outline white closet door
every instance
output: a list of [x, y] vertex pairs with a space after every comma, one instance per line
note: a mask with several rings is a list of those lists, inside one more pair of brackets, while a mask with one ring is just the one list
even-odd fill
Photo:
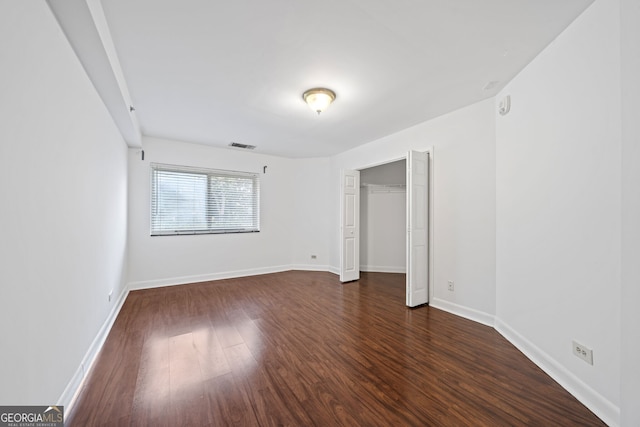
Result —
[[428, 152], [409, 151], [407, 158], [407, 245], [406, 306], [414, 307], [428, 302], [428, 255], [428, 192], [429, 158]]
[[358, 280], [360, 275], [359, 245], [360, 223], [360, 172], [356, 170], [343, 170], [341, 174], [341, 192], [340, 196], [341, 204], [340, 226], [341, 240], [341, 252], [340, 281], [343, 282]]

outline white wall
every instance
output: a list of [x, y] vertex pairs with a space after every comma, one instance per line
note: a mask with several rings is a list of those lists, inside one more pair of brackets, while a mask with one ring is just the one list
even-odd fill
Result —
[[[63, 393], [72, 378], [79, 382], [82, 375], [81, 362], [124, 291], [126, 269], [127, 187], [126, 146], [44, 1], [0, 1], [0, 118], [0, 197], [3, 201], [0, 222], [4, 225], [0, 246], [0, 325], [2, 344], [0, 355], [0, 403], [25, 405], [68, 404], [70, 396]], [[113, 298], [110, 303], [107, 296], [112, 290]]]
[[368, 184], [379, 185], [395, 185], [399, 186], [406, 185], [406, 174], [407, 168], [405, 159], [372, 167], [361, 170], [360, 179], [362, 185]]
[[[492, 325], [492, 317], [495, 311], [495, 133], [494, 100], [486, 100], [332, 157], [332, 224], [331, 228], [332, 266], [339, 269], [339, 174], [341, 169], [360, 169], [405, 157], [408, 150], [425, 150], [432, 147], [434, 151], [433, 173], [434, 233], [434, 284], [431, 304]], [[447, 292], [447, 280], [455, 280], [455, 292]]]
[[640, 299], [640, 190], [640, 102], [640, 43], [640, 3], [636, 0], [621, 0], [621, 38], [622, 80], [621, 84], [622, 100], [622, 283], [621, 301], [622, 307], [621, 316], [622, 326], [621, 373], [621, 421], [623, 426], [640, 426], [640, 365], [637, 358], [640, 353], [640, 311], [637, 306]]
[[[143, 137], [144, 162], [137, 150], [130, 150], [129, 163], [129, 219], [130, 223], [129, 242], [130, 263], [129, 278], [131, 288], [135, 288], [184, 283], [279, 270], [283, 266], [289, 265], [291, 240], [288, 226], [293, 218], [292, 210], [288, 208], [293, 187], [291, 181], [291, 162], [286, 159], [228, 149], [219, 149], [202, 145]], [[150, 194], [150, 166], [151, 162], [260, 173], [261, 185], [261, 231], [256, 233], [161, 236], [150, 236], [149, 218]], [[263, 166], [267, 166], [266, 173], [262, 174]]]
[[[498, 96], [511, 95], [511, 114], [497, 118], [496, 166], [497, 202], [496, 258], [497, 264], [497, 328], [607, 422], [617, 422], [620, 397], [620, 264], [621, 190], [619, 11], [617, 0], [598, 0], [513, 80]], [[574, 339], [594, 350], [594, 366], [589, 365], [572, 354], [572, 343]]]
[[[333, 213], [329, 209], [332, 194], [330, 184], [330, 162], [328, 158], [312, 158], [310, 159], [298, 159], [292, 160], [292, 170], [289, 179], [293, 186], [292, 201], [287, 208], [292, 210], [292, 222], [288, 228], [288, 233], [292, 241], [290, 261], [294, 269], [333, 271], [330, 265], [330, 243], [328, 237], [331, 231], [331, 220]], [[316, 258], [312, 259], [313, 254]]]
[[400, 273], [406, 273], [406, 187], [398, 188], [379, 186], [361, 186], [360, 195], [360, 271]]
[[[326, 238], [328, 216], [324, 214], [328, 197], [328, 189], [325, 183], [328, 172], [328, 160], [294, 160], [238, 150], [213, 148], [208, 146], [148, 137], [142, 137], [146, 160], [142, 161], [138, 150], [130, 150], [129, 163], [130, 222], [129, 245], [130, 259], [129, 280], [131, 288], [151, 287], [286, 270], [293, 268], [328, 268], [328, 245]], [[265, 165], [267, 173], [261, 174], [261, 229], [260, 233], [216, 234], [185, 236], [150, 236], [149, 230], [150, 162], [262, 173]], [[313, 261], [310, 255], [317, 255]]]

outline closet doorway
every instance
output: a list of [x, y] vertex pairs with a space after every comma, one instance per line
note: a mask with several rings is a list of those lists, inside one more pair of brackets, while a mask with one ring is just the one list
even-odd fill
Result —
[[360, 271], [367, 272], [406, 273], [406, 208], [407, 204], [406, 195], [406, 159], [396, 161], [361, 170], [360, 175]]
[[[432, 237], [429, 233], [432, 218], [429, 200], [430, 188], [432, 181], [430, 163], [433, 154], [430, 150], [425, 152], [409, 151], [405, 160], [400, 161], [405, 163], [406, 178], [404, 196], [406, 204], [404, 251], [400, 250], [396, 251], [396, 255], [405, 253], [406, 269], [406, 305], [412, 308], [429, 302], [429, 285], [432, 276], [430, 267], [431, 259]], [[361, 263], [361, 207], [361, 182], [373, 189], [378, 188], [380, 194], [395, 194], [390, 190], [395, 187], [399, 192], [403, 183], [385, 178], [392, 170], [401, 172], [401, 162], [382, 172], [375, 170], [371, 173], [376, 176], [375, 180], [369, 177], [361, 181], [361, 175], [374, 167], [366, 167], [359, 170], [341, 169], [340, 204], [340, 282], [345, 282], [358, 280], [361, 268], [401, 268], [397, 266], [383, 264], [396, 264], [397, 260], [373, 258], [379, 245], [390, 246], [387, 241], [378, 244], [370, 240], [376, 238], [375, 234], [367, 233], [365, 246], [367, 253], [365, 260]], [[368, 210], [365, 214], [368, 228], [375, 227], [374, 222], [378, 222]], [[382, 231], [391, 228], [391, 223], [383, 223]], [[366, 190], [367, 197], [374, 197], [376, 192]], [[402, 221], [398, 220], [392, 223], [399, 228]], [[394, 241], [402, 242], [398, 234]], [[371, 205], [372, 201], [366, 200], [367, 204]]]

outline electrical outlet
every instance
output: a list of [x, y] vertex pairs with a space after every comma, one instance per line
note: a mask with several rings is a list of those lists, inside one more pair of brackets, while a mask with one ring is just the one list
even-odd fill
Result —
[[316, 255], [311, 255], [311, 259], [315, 259], [313, 260], [317, 259], [317, 256]]
[[593, 350], [573, 340], [573, 354], [580, 358], [591, 365], [593, 365]]
[[454, 290], [454, 281], [450, 280], [449, 279], [447, 286], [447, 288], [448, 290], [453, 292]]

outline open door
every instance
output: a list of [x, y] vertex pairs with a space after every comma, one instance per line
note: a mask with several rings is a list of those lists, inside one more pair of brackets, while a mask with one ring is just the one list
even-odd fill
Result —
[[340, 281], [343, 282], [358, 280], [360, 276], [359, 260], [360, 208], [360, 172], [356, 170], [343, 170], [341, 174], [341, 182], [340, 207], [341, 211], [340, 218], [341, 247], [340, 260]]
[[406, 285], [406, 306], [413, 307], [428, 303], [428, 271], [429, 267], [428, 240], [428, 200], [429, 152], [423, 152], [409, 151], [407, 158], [407, 255], [406, 260], [407, 264]]

